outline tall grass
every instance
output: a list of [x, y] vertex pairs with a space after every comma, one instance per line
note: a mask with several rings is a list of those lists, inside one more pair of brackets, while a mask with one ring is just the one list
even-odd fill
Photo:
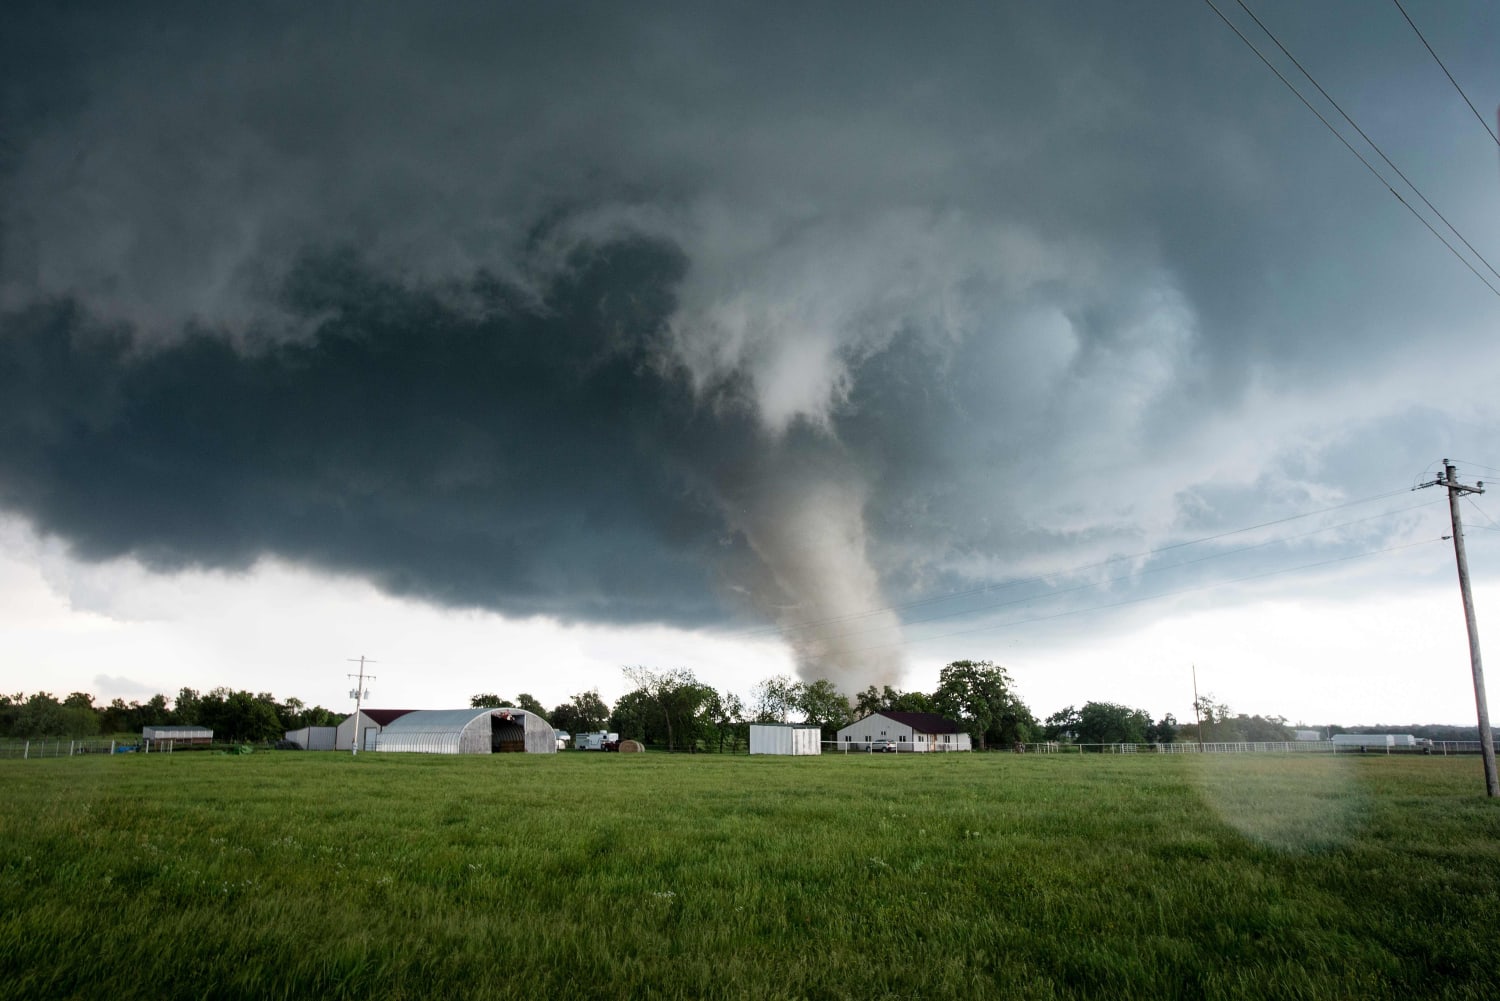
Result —
[[7, 804], [0, 818], [0, 993], [12, 998], [808, 997], [813, 998], [1487, 998], [1500, 984], [1500, 809], [1483, 798], [1477, 760], [1354, 756], [860, 756], [791, 759], [572, 754], [469, 757], [305, 754], [131, 756], [0, 763]]

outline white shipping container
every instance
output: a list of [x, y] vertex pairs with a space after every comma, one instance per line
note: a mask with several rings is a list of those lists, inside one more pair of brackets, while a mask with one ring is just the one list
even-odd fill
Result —
[[821, 728], [817, 726], [789, 724], [750, 724], [750, 754], [798, 755], [815, 755], [821, 753]]

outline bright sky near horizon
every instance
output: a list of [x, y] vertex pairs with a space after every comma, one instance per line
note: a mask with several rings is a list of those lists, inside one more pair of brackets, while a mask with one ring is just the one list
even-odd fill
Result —
[[[349, 658], [372, 657], [376, 705], [436, 709], [486, 690], [555, 704], [588, 687], [613, 700], [627, 689], [621, 666], [688, 667], [709, 684], [743, 693], [773, 673], [929, 691], [950, 659], [1003, 663], [1035, 714], [1102, 699], [1190, 719], [1193, 682], [1236, 710], [1316, 723], [1473, 723], [1474, 700], [1444, 492], [1423, 484], [1451, 457], [1463, 483], [1499, 478], [1500, 146], [1485, 120], [1500, 101], [1500, 12], [1481, 2], [1406, 7], [1479, 116], [1392, 5], [1280, 1], [1220, 6], [1369, 162], [1367, 170], [1207, 6], [1098, 2], [1055, 9], [767, 6], [441, 3], [344, 14], [292, 7], [183, 10], [139, 2], [101, 10], [23, 2], [0, 44], [0, 572], [0, 690], [132, 698], [226, 685], [347, 709]], [[1500, 502], [1484, 493], [1463, 502], [1481, 636], [1500, 609]], [[1250, 8], [1379, 148], [1373, 151], [1253, 24]]]

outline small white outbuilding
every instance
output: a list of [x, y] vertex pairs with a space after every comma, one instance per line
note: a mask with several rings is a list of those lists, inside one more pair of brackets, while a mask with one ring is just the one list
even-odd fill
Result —
[[798, 755], [816, 755], [821, 753], [821, 727], [809, 724], [772, 724], [752, 723], [749, 729], [749, 754]]

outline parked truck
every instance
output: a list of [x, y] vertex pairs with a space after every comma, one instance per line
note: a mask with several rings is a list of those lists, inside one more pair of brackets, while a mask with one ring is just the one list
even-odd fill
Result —
[[579, 750], [614, 751], [618, 750], [620, 734], [604, 731], [581, 733], [575, 735], [575, 747]]

